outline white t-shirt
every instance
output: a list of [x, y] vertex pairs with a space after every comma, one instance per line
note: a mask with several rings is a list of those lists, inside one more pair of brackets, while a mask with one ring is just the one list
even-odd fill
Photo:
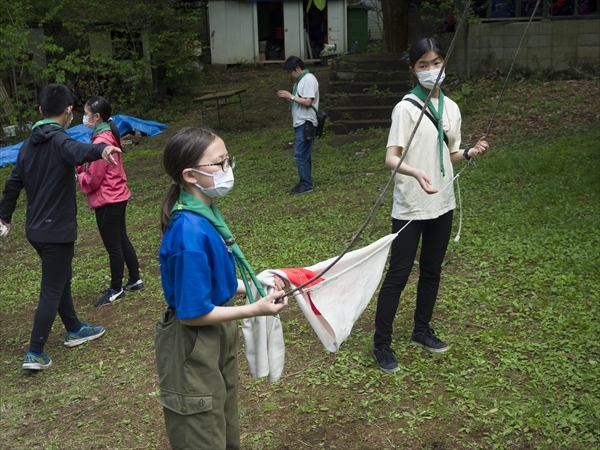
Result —
[[[304, 98], [312, 98], [313, 100], [312, 104], [318, 111], [319, 105], [319, 85], [315, 76], [309, 73], [303, 76], [298, 85], [296, 96]], [[306, 107], [294, 102], [292, 104], [292, 110], [293, 128], [298, 127], [308, 120], [310, 120], [316, 127], [318, 124], [316, 112], [312, 107]]]
[[[428, 117], [424, 115], [414, 136], [404, 162], [410, 166], [424, 171], [432, 182], [431, 186], [439, 191], [435, 194], [427, 194], [421, 187], [416, 179], [410, 176], [400, 174], [396, 174], [393, 198], [392, 218], [403, 220], [424, 220], [436, 218], [455, 208], [456, 204], [453, 186], [449, 186], [442, 191], [445, 186], [452, 183], [454, 175], [450, 154], [458, 152], [461, 142], [461, 115], [457, 104], [445, 96], [442, 120], [443, 127], [448, 139], [448, 145], [443, 141], [443, 164], [445, 172], [445, 177], [441, 171], [439, 143], [437, 128]], [[392, 122], [387, 143], [387, 147], [395, 146], [402, 147], [404, 152], [409, 139], [421, 112], [419, 108], [407, 101], [401, 101], [395, 107], [392, 114]], [[431, 98], [434, 108], [438, 108], [438, 98]], [[424, 104], [415, 95], [407, 95], [421, 104]], [[428, 207], [421, 211], [429, 203]]]

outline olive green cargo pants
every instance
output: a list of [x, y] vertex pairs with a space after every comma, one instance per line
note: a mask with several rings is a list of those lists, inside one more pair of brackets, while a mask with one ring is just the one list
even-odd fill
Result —
[[[155, 349], [160, 391], [159, 403], [163, 406], [167, 431], [172, 448], [176, 450], [199, 450], [204, 449], [219, 450], [240, 449], [239, 422], [237, 399], [238, 393], [238, 331], [237, 320], [217, 325], [192, 327], [181, 324], [176, 318], [173, 310], [169, 309], [164, 312], [162, 318], [157, 322], [155, 332]], [[233, 300], [226, 304], [232, 306]]]

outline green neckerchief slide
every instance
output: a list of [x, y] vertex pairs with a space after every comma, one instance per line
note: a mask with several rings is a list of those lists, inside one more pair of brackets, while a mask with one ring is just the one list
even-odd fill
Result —
[[[444, 132], [442, 122], [443, 111], [444, 105], [444, 95], [441, 89], [438, 87], [439, 93], [439, 110], [436, 111], [430, 99], [427, 105], [429, 109], [432, 113], [434, 117], [437, 121], [439, 146], [440, 160], [441, 171], [444, 177], [445, 175], [445, 171], [443, 161], [443, 154]], [[416, 96], [424, 103], [428, 95], [419, 83], [412, 91], [410, 92]]]
[[53, 120], [49, 119], [44, 119], [37, 122], [33, 125], [32, 130], [37, 127], [45, 124], [49, 124], [58, 128], [63, 128], [59, 123]]
[[171, 214], [180, 211], [185, 210], [193, 212], [207, 219], [217, 230], [226, 243], [232, 250], [245, 287], [250, 304], [255, 302], [250, 287], [246, 273], [249, 275], [253, 283], [262, 297], [266, 297], [266, 294], [262, 286], [234, 238], [214, 202], [209, 207], [201, 201], [191, 194], [181, 188], [180, 197], [171, 210]]
[[107, 131], [111, 131], [111, 129], [109, 123], [105, 122], [103, 122], [94, 129], [93, 136], [94, 136], [101, 132]]
[[[300, 75], [293, 86], [292, 91], [292, 95], [296, 97], [299, 82], [304, 76], [310, 73], [311, 72], [307, 69], [305, 69]], [[290, 102], [289, 105], [289, 109], [291, 110], [294, 102]]]

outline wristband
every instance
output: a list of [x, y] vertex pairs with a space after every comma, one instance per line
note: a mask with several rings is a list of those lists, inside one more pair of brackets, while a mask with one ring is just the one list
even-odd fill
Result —
[[470, 157], [468, 151], [469, 153], [470, 148], [468, 148], [464, 150], [463, 155], [466, 160], [471, 160], [472, 158]]
[[293, 102], [294, 102], [296, 97], [295, 96], [291, 96], [290, 101]]

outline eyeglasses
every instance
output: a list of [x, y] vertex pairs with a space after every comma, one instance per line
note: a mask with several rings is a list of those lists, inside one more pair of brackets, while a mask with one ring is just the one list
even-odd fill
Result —
[[192, 166], [195, 168], [195, 167], [216, 166], [221, 166], [221, 168], [223, 172], [227, 172], [228, 171], [230, 167], [234, 170], [236, 161], [234, 156], [223, 159], [223, 160], [216, 163], [210, 164], [204, 164]]

